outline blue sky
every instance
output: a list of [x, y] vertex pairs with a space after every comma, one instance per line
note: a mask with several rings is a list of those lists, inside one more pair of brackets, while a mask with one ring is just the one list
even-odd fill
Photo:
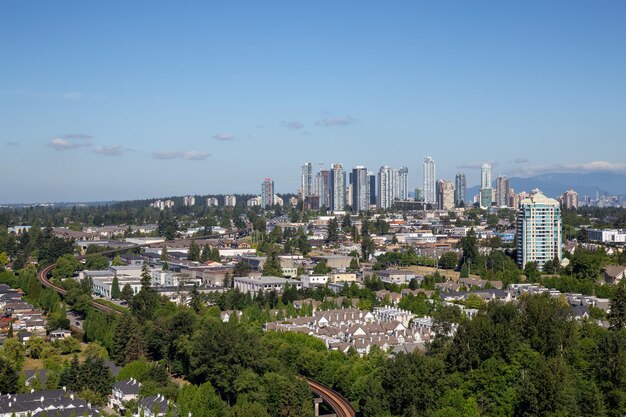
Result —
[[603, 170], [626, 172], [624, 153], [626, 131], [626, 1], [464, 1], [265, 1], [192, 2], [124, 1], [89, 2], [8, 0], [0, 2], [0, 174], [3, 181], [0, 202], [77, 201], [143, 198], [196, 193], [258, 192], [262, 178], [273, 177], [278, 192], [296, 192], [300, 165], [306, 161], [366, 166], [375, 172], [381, 165], [408, 166], [411, 187], [421, 183], [421, 162], [427, 154], [437, 161], [437, 177], [450, 179], [463, 168], [471, 185], [478, 182], [478, 163], [494, 161], [494, 174], [529, 175], [542, 172]]

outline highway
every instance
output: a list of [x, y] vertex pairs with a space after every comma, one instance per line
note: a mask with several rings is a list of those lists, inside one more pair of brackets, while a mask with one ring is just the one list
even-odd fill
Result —
[[[356, 412], [348, 400], [344, 398], [341, 394], [322, 384], [309, 378], [305, 378], [312, 392], [316, 395], [320, 396], [333, 410], [338, 417], [356, 417]], [[42, 285], [53, 290], [62, 296], [68, 292], [63, 288], [52, 283], [48, 277], [56, 264], [51, 264], [40, 271], [37, 276], [38, 279]], [[92, 300], [91, 304], [93, 308], [109, 315], [121, 315], [121, 312], [105, 305], [96, 302], [96, 300]], [[152, 246], [149, 244], [144, 244], [131, 247], [116, 249], [99, 253], [103, 254], [111, 254], [132, 249]], [[82, 334], [83, 330], [73, 325], [73, 330], [77, 331]], [[216, 236], [199, 237], [193, 239], [211, 238]], [[168, 243], [166, 242], [157, 244], [162, 245]], [[80, 256], [79, 259], [85, 258]]]

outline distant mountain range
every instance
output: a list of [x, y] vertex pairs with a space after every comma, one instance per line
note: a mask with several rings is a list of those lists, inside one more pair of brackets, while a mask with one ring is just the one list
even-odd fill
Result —
[[[597, 172], [595, 173], [550, 173], [542, 174], [530, 177], [510, 177], [510, 186], [517, 192], [525, 191], [529, 192], [535, 188], [540, 189], [545, 195], [555, 198], [559, 196], [567, 190], [572, 189], [579, 193], [580, 199], [585, 195], [595, 198], [596, 193], [614, 195], [626, 195], [626, 175], [603, 172]], [[479, 193], [479, 186], [474, 186], [467, 189], [468, 196], [470, 198]], [[493, 187], [495, 188], [496, 184], [494, 180]]]

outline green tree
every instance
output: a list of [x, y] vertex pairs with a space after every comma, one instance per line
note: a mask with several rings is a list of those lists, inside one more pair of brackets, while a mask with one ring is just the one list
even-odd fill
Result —
[[251, 269], [250, 265], [246, 262], [242, 260], [240, 260], [240, 261], [236, 263], [234, 268], [233, 271], [233, 276], [236, 277], [243, 277], [248, 276], [249, 272], [250, 273]]
[[132, 300], [134, 293], [132, 288], [127, 282], [123, 287], [119, 298], [129, 304]]
[[278, 253], [275, 248], [271, 247], [268, 254], [267, 258], [263, 266], [262, 271], [262, 276], [271, 276], [282, 277], [283, 273], [281, 263], [278, 257]]
[[339, 236], [338, 231], [339, 225], [337, 219], [334, 217], [328, 222], [326, 242], [328, 244], [333, 244], [338, 242]]
[[80, 267], [80, 264], [77, 258], [70, 254], [67, 254], [60, 257], [56, 260], [56, 264], [54, 269], [52, 273], [54, 278], [59, 279], [63, 279], [68, 278], [73, 276]]
[[2, 347], [1, 352], [6, 358], [10, 363], [13, 368], [18, 371], [21, 370], [25, 359], [25, 348], [19, 340], [15, 337], [4, 340]]
[[452, 252], [447, 252], [442, 255], [439, 260], [439, 267], [443, 269], [454, 269], [457, 265], [459, 261], [459, 259], [457, 254], [458, 253], [450, 251]]
[[325, 275], [331, 272], [333, 270], [327, 264], [327, 262], [324, 258], [317, 263], [313, 269], [313, 274], [318, 275]]
[[111, 298], [114, 300], [119, 300], [121, 296], [121, 292], [118, 279], [117, 274], [115, 274], [111, 286]]
[[85, 269], [90, 270], [106, 270], [109, 266], [109, 261], [104, 255], [100, 254], [95, 254], [87, 256], [85, 265]]
[[187, 257], [188, 260], [193, 261], [200, 261], [200, 248], [194, 240], [192, 240], [188, 250]]
[[610, 325], [610, 329], [614, 330], [618, 330], [626, 328], [626, 284], [622, 280], [614, 289], [610, 304], [610, 311], [607, 317]]
[[112, 262], [112, 266], [120, 266], [124, 265], [124, 263], [121, 258], [120, 255], [116, 255], [113, 260]]
[[0, 355], [0, 392], [5, 393], [14, 393], [18, 392], [19, 388], [18, 384], [19, 378], [19, 374], [13, 363], [8, 359]]

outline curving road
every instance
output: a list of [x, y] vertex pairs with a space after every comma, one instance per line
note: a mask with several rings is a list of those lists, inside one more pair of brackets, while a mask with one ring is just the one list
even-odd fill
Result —
[[[309, 378], [304, 378], [312, 392], [322, 398], [333, 410], [338, 417], [356, 417], [356, 412], [348, 400], [344, 398], [341, 394], [318, 382]], [[61, 295], [65, 295], [67, 290], [51, 282], [48, 277], [52, 270], [57, 264], [52, 264], [39, 271], [37, 277], [42, 285], [53, 290]], [[105, 305], [99, 303], [95, 300], [91, 300], [92, 307], [106, 314], [117, 315], [121, 315], [121, 312]], [[151, 246], [147, 244], [145, 245], [138, 245], [128, 248], [116, 249], [100, 253], [104, 254], [110, 254], [131, 249]], [[208, 238], [208, 236], [197, 238]]]
[[356, 412], [348, 400], [338, 393], [330, 388], [318, 382], [308, 378], [305, 379], [313, 393], [320, 396], [333, 410], [338, 417], [356, 417]]

